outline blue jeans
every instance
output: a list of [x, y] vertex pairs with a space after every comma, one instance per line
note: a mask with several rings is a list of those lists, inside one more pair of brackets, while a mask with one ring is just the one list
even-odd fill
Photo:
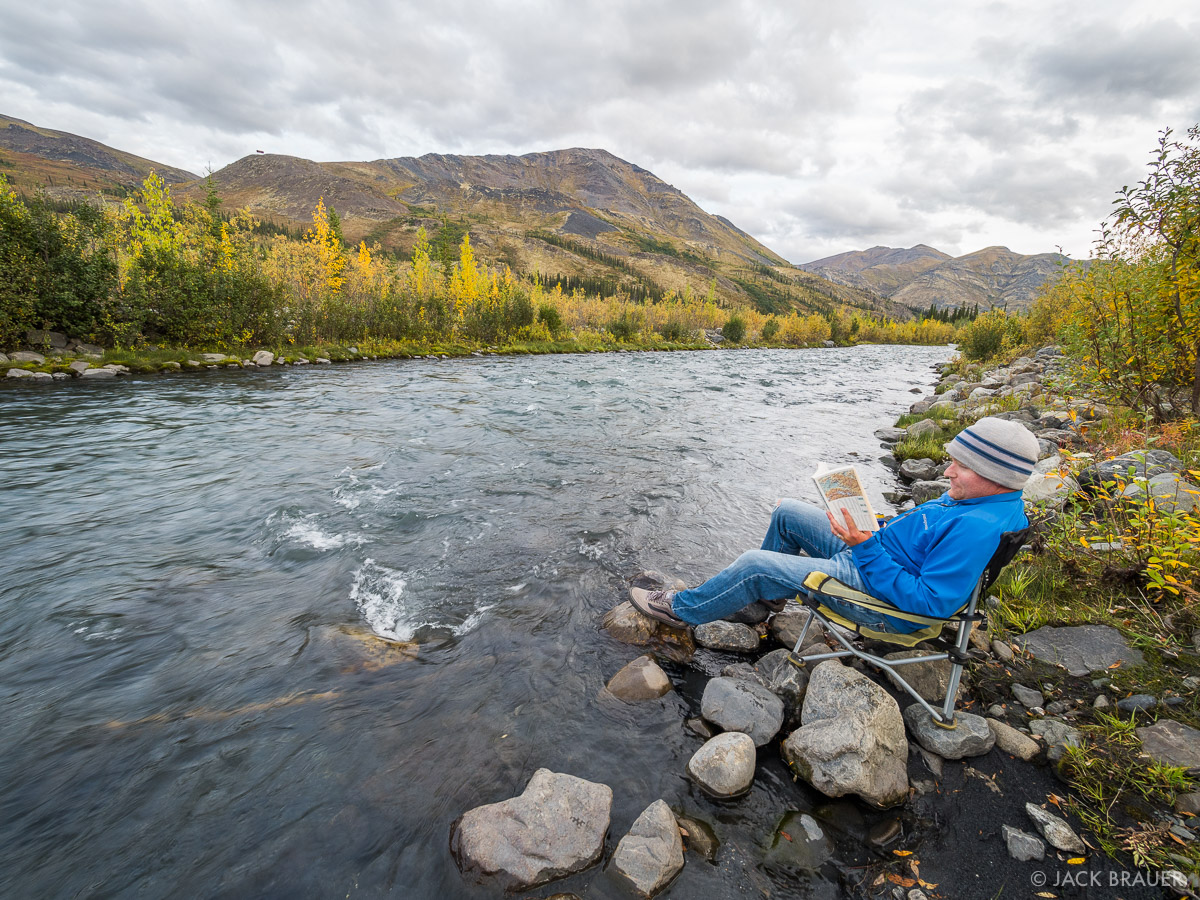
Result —
[[[803, 581], [811, 572], [822, 571], [858, 590], [866, 591], [866, 586], [853, 560], [850, 548], [833, 534], [824, 510], [803, 501], [783, 500], [775, 509], [761, 549], [744, 553], [731, 565], [697, 587], [679, 592], [673, 600], [673, 612], [683, 621], [696, 625], [722, 619], [756, 601], [794, 598], [800, 592]], [[839, 615], [880, 630], [896, 631], [886, 617], [840, 601], [826, 599], [822, 602]]]

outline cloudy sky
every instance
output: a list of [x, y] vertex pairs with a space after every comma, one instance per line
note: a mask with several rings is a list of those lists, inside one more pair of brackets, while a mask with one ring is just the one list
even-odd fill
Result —
[[1084, 257], [1117, 189], [1141, 176], [1162, 127], [1182, 132], [1200, 119], [1200, 5], [1191, 0], [1130, 3], [1125, 0], [982, 2], [768, 0], [442, 0], [425, 2], [58, 0], [0, 0], [0, 113], [82, 135], [195, 173], [218, 168], [259, 149], [323, 160], [373, 159], [429, 153], [514, 154], [578, 146], [600, 147], [648, 169], [796, 263], [868, 246], [927, 243], [956, 255], [999, 243], [1026, 254], [1062, 249]]

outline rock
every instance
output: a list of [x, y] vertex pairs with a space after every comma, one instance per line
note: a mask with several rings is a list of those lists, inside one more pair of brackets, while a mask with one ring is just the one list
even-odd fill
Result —
[[[949, 660], [943, 659], [930, 662], [908, 664], [897, 667], [902, 677], [924, 698], [933, 703], [939, 703], [944, 700], [949, 684], [952, 666]], [[884, 659], [891, 660], [934, 655], [935, 651], [915, 650], [913, 651], [899, 651], [884, 655]], [[890, 681], [899, 688], [900, 684], [890, 671], [884, 670]]]
[[90, 368], [90, 363], [82, 360], [75, 360], [69, 364], [68, 368], [78, 376], [88, 369]]
[[900, 476], [910, 482], [932, 480], [936, 478], [937, 465], [932, 459], [926, 458], [919, 459], [906, 459], [901, 463], [899, 471]]
[[915, 415], [922, 415], [929, 411], [935, 401], [923, 399], [913, 403], [909, 408], [909, 412]]
[[1045, 700], [1041, 692], [1018, 683], [1013, 683], [1010, 688], [1012, 695], [1024, 706], [1030, 708], [1043, 706]]
[[211, 363], [216, 362], [222, 362], [227, 358], [225, 354], [221, 353], [202, 353], [201, 357], [203, 361]]
[[1158, 699], [1152, 695], [1142, 694], [1136, 694], [1118, 700], [1116, 705], [1119, 710], [1128, 712], [1151, 709], [1158, 705]]
[[695, 852], [710, 862], [715, 862], [720, 843], [713, 829], [707, 822], [684, 815], [677, 815], [676, 818], [680, 829], [684, 832], [681, 836], [686, 850]]
[[987, 718], [987, 724], [991, 729], [995, 739], [995, 745], [999, 750], [1024, 761], [1031, 761], [1041, 750], [1039, 743], [1017, 729], [996, 718]]
[[63, 372], [54, 372], [52, 375], [53, 380], [67, 380], [72, 377], [69, 373]]
[[[772, 634], [778, 642], [789, 650], [793, 649], [810, 615], [808, 609], [797, 609], [795, 612], [789, 610], [776, 615], [771, 621], [770, 630]], [[814, 620], [805, 635], [805, 644], [801, 651], [815, 644], [823, 643], [825, 635], [824, 627], [819, 620]]]
[[80, 373], [81, 378], [113, 378], [117, 376], [118, 372], [112, 369], [106, 368], [91, 368]]
[[893, 817], [882, 820], [870, 828], [867, 836], [866, 843], [871, 846], [882, 848], [902, 836], [903, 828], [899, 818]]
[[92, 357], [101, 357], [103, 354], [103, 348], [97, 345], [82, 342], [78, 342], [75, 347], [76, 352], [80, 354]]
[[1045, 852], [1045, 845], [1041, 839], [1033, 835], [1007, 825], [1002, 825], [1002, 835], [1010, 855], [1016, 860], [1024, 862], [1040, 860], [1044, 858]]
[[40, 365], [45, 363], [45, 358], [42, 354], [31, 351], [16, 351], [9, 354], [9, 360], [14, 363], [34, 363]]
[[1113, 482], [1119, 486], [1133, 481], [1150, 479], [1161, 474], [1182, 472], [1184, 467], [1177, 457], [1165, 450], [1150, 449], [1132, 451], [1088, 467], [1080, 472], [1078, 478], [1081, 485], [1090, 491], [1098, 489], [1106, 482]]
[[1045, 705], [1045, 710], [1046, 714], [1052, 716], [1058, 716], [1063, 714], [1072, 709], [1073, 703], [1069, 700], [1064, 699], [1051, 702]]
[[685, 726], [688, 730], [706, 740], [710, 739], [717, 733], [715, 729], [701, 717], [697, 716], [685, 720]]
[[251, 360], [255, 366], [266, 367], [272, 365], [275, 360], [275, 356], [272, 351], [260, 350], [255, 353]]
[[1037, 826], [1042, 835], [1051, 846], [1068, 853], [1081, 854], [1086, 852], [1085, 846], [1078, 836], [1066, 821], [1031, 803], [1026, 803], [1025, 808], [1027, 813]]
[[1104, 670], [1118, 662], [1128, 665], [1140, 665], [1145, 662], [1141, 652], [1131, 647], [1114, 627], [1098, 625], [1083, 625], [1066, 627], [1044, 627], [1017, 638], [1021, 648], [1041, 661], [1065, 666], [1070, 674], [1077, 677]]
[[1174, 808], [1175, 812], [1184, 816], [1200, 816], [1200, 792], [1192, 792], [1188, 793], [1177, 795]]
[[619, 841], [611, 861], [612, 868], [631, 883], [643, 895], [649, 897], [661, 890], [677, 875], [684, 865], [683, 846], [676, 818], [664, 800], [660, 799], [652, 804], [636, 819], [628, 833]]
[[606, 785], [594, 783], [573, 776], [538, 769], [519, 797], [471, 809], [451, 826], [450, 849], [462, 873], [480, 883], [488, 881], [507, 891], [524, 890], [588, 868], [601, 857], [610, 819], [613, 791]]
[[1105, 709], [1110, 708], [1111, 704], [1107, 697], [1103, 695], [1098, 695], [1094, 700], [1092, 704], [1094, 709]]
[[[891, 452], [880, 455], [877, 459], [880, 464], [891, 471], [898, 472], [900, 463]], [[895, 502], [886, 497], [887, 492], [885, 492], [885, 499], [889, 499], [889, 502]]]
[[917, 505], [942, 496], [951, 486], [949, 480], [915, 481], [911, 486], [912, 498]]
[[1142, 752], [1162, 765], [1188, 767], [1186, 768], [1200, 767], [1200, 731], [1173, 720], [1161, 720], [1153, 725], [1137, 728], [1135, 733], [1142, 740]]
[[177, 371], [181, 369], [181, 363], [174, 361], [168, 361], [162, 364], [162, 368], [164, 369]]
[[672, 686], [668, 677], [650, 656], [642, 656], [629, 663], [614, 675], [607, 685], [609, 692], [620, 699], [633, 702], [658, 698], [672, 690]]
[[[922, 419], [906, 427], [906, 436], [910, 438], [918, 438], [925, 435], [936, 434], [939, 430], [939, 425], [937, 421], [933, 419]], [[935, 402], [931, 408], [937, 408], [937, 403]]]
[[800, 668], [789, 661], [790, 651], [782, 648], [765, 655], [754, 665], [754, 670], [762, 684], [784, 703], [785, 721], [798, 721], [809, 680], [808, 668]]
[[654, 646], [662, 649], [663, 654], [678, 661], [686, 661], [695, 653], [695, 645], [689, 630], [671, 628], [638, 612], [627, 600], [608, 612], [602, 621], [602, 627], [617, 641], [636, 646]]
[[741, 732], [750, 736], [756, 746], [763, 746], [775, 737], [783, 723], [784, 706], [780, 698], [762, 686], [751, 682], [722, 677], [710, 679], [706, 686], [701, 700], [701, 713], [704, 718], [727, 732]]
[[814, 871], [831, 858], [834, 848], [831, 840], [824, 832], [817, 820], [807, 813], [792, 810], [784, 815], [775, 829], [771, 843], [765, 855], [764, 862], [773, 867]]
[[[1192, 512], [1196, 507], [1200, 487], [1186, 480], [1174, 473], [1165, 473], [1149, 479], [1145, 491], [1140, 484], [1127, 487], [1125, 493], [1132, 496], [1146, 495], [1147, 491], [1154, 500], [1155, 509], [1159, 512], [1166, 514], [1174, 512], [1187, 513]], [[1136, 491], [1131, 492], [1136, 487]]]
[[31, 373], [31, 379], [39, 381], [52, 381], [54, 376], [50, 373], [37, 371]]
[[753, 740], [747, 735], [740, 732], [725, 732], [710, 739], [692, 756], [687, 765], [687, 773], [710, 795], [719, 798], [727, 798], [741, 795], [748, 791], [753, 781], [756, 761], [756, 749]]
[[10, 361], [8, 356], [4, 353], [0, 351], [0, 364], [8, 363]]
[[695, 643], [710, 649], [740, 652], [752, 652], [758, 649], [760, 641], [758, 633], [747, 625], [724, 621], [714, 621], [694, 627], [694, 635]]
[[802, 726], [791, 733], [782, 746], [783, 759], [794, 771], [819, 790], [832, 797], [854, 792], [875, 806], [886, 807], [902, 802], [907, 794], [907, 769], [908, 749], [903, 720], [895, 700], [865, 675], [834, 660], [826, 660], [816, 666], [811, 675], [802, 710]]
[[53, 349], [66, 349], [68, 345], [67, 335], [58, 332], [36, 329], [26, 330], [26, 343], [32, 346], [41, 346]]
[[318, 364], [331, 364], [331, 360], [327, 358], [318, 357], [314, 360]]
[[991, 649], [994, 656], [1003, 663], [1010, 663], [1014, 661], [1015, 655], [1010, 645], [1005, 641], [994, 639], [991, 643]]
[[904, 439], [907, 433], [905, 429], [893, 427], [883, 427], [878, 429], [874, 432], [874, 436], [882, 442], [892, 444], [897, 443]]
[[23, 369], [13, 368], [8, 369], [6, 377], [11, 378], [28, 378], [32, 377], [32, 372]]
[[957, 728], [948, 729], [936, 725], [929, 712], [918, 703], [913, 703], [904, 710], [903, 717], [913, 735], [921, 746], [945, 759], [959, 759], [982, 755], [990, 750], [994, 744], [995, 737], [986, 720], [980, 716], [960, 711], [956, 713]]
[[1044, 472], [1033, 472], [1027, 480], [1022, 490], [1022, 497], [1026, 503], [1042, 503], [1058, 506], [1068, 497], [1079, 490], [1079, 483], [1072, 476], [1051, 470]]
[[1050, 718], [1034, 719], [1029, 725], [1031, 733], [1042, 738], [1048, 746], [1047, 756], [1049, 760], [1054, 761], [1061, 759], [1067, 746], [1078, 747], [1082, 745], [1082, 736], [1079, 731], [1058, 719]]

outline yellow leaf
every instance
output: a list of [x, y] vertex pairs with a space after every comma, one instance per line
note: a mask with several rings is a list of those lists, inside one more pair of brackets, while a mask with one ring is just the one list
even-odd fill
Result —
[[894, 850], [893, 852], [895, 856], [906, 857], [912, 855], [913, 851], [903, 850]]
[[1081, 865], [1086, 861], [1086, 857], [1075, 857], [1067, 860], [1068, 865]]

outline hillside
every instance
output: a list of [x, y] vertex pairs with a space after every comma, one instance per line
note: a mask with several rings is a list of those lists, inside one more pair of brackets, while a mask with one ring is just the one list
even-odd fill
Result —
[[112, 148], [93, 140], [64, 132], [40, 128], [22, 120], [0, 115], [0, 170], [17, 189], [31, 191], [42, 185], [59, 196], [93, 195], [97, 192], [119, 195], [139, 185], [152, 170], [156, 171], [169, 183], [175, 184], [197, 180], [198, 175], [158, 163]]
[[998, 307], [1013, 310], [1027, 308], [1045, 281], [1056, 276], [1067, 258], [1059, 254], [1021, 255], [1003, 247], [990, 247], [959, 257], [952, 257], [924, 244], [906, 250], [883, 247], [845, 253], [804, 264], [801, 268], [842, 284], [874, 292], [914, 309], [927, 309], [932, 305], [942, 310], [978, 306], [982, 310]]

